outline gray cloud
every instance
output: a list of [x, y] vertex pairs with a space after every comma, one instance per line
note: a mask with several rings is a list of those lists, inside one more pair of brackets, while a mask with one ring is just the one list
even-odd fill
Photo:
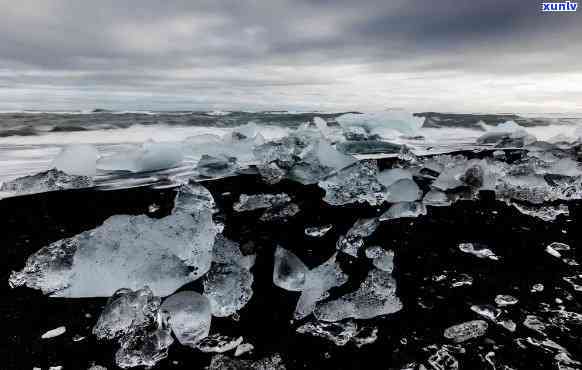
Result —
[[[165, 2], [150, 0], [82, 2], [73, 0], [36, 1], [32, 0], [0, 1], [0, 109], [43, 106], [76, 107], [84, 105], [162, 105], [170, 109], [192, 104], [238, 108], [266, 106], [297, 107], [392, 106], [393, 102], [413, 108], [417, 106], [454, 110], [456, 106], [474, 110], [523, 109], [531, 107], [537, 102], [541, 110], [582, 109], [579, 101], [582, 71], [582, 45], [574, 39], [582, 30], [581, 14], [541, 14], [538, 0], [494, 0], [475, 2], [448, 0], [433, 2], [416, 0], [368, 1], [281, 0], [277, 1], [179, 1]], [[498, 91], [502, 85], [512, 91]], [[542, 93], [531, 86], [546, 88]]]

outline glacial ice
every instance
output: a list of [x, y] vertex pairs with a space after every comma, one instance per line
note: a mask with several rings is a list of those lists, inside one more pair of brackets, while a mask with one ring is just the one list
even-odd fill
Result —
[[337, 206], [342, 205], [358, 203], [367, 203], [374, 207], [387, 201], [388, 195], [386, 188], [377, 180], [378, 168], [377, 162], [372, 160], [361, 161], [354, 165], [340, 171], [333, 176], [319, 182], [319, 187], [326, 191], [324, 199], [326, 203]]
[[225, 317], [234, 314], [248, 303], [252, 297], [253, 293], [252, 286], [254, 278], [251, 272], [247, 269], [237, 264], [213, 264], [211, 268], [204, 278], [204, 294], [210, 301], [212, 309], [212, 315], [218, 317]]
[[232, 337], [224, 335], [218, 334], [213, 334], [206, 337], [197, 343], [196, 348], [200, 351], [206, 353], [222, 353], [233, 350], [239, 346], [243, 341], [243, 337]]
[[379, 217], [379, 221], [386, 221], [394, 219], [403, 218], [415, 218], [421, 215], [426, 215], [427, 211], [425, 205], [420, 202], [400, 202], [394, 204], [385, 212]]
[[464, 342], [468, 340], [482, 336], [485, 334], [488, 328], [488, 324], [482, 320], [474, 320], [452, 326], [448, 328], [444, 331], [444, 337], [458, 343]]
[[379, 222], [378, 218], [370, 218], [366, 219], [358, 219], [345, 235], [340, 237], [336, 244], [336, 249], [341, 251], [354, 257], [358, 257], [358, 252], [364, 244], [364, 238], [368, 237], [374, 233], [378, 227], [380, 222]]
[[182, 345], [188, 346], [194, 348], [199, 341], [208, 336], [210, 330], [211, 320], [211, 314], [210, 303], [208, 299], [198, 293], [191, 291], [182, 291], [172, 295], [164, 300], [161, 306], [161, 310], [168, 315], [168, 322], [175, 336]]
[[241, 343], [241, 344], [237, 346], [235, 352], [234, 356], [237, 357], [238, 357], [246, 353], [251, 352], [254, 350], [254, 346], [250, 343]]
[[89, 176], [95, 176], [97, 169], [97, 162], [99, 155], [97, 150], [93, 145], [87, 144], [75, 144], [64, 147], [53, 161], [51, 166], [70, 175]]
[[328, 224], [324, 225], [318, 226], [313, 226], [305, 228], [305, 235], [314, 238], [320, 238], [324, 236], [333, 228], [333, 224]]
[[374, 266], [379, 269], [390, 273], [393, 271], [394, 265], [393, 258], [394, 260], [394, 252], [391, 250], [385, 250], [379, 246], [367, 247], [365, 252], [367, 258], [371, 259]]
[[147, 284], [157, 296], [167, 296], [181, 286], [196, 279], [206, 273], [210, 267], [215, 236], [222, 230], [212, 220], [214, 202], [210, 193], [199, 185], [183, 185], [178, 192], [172, 214], [158, 220], [144, 215], [135, 216], [118, 215], [108, 218], [102, 225], [69, 238], [63, 239], [44, 247], [29, 257], [23, 270], [12, 273], [9, 282], [12, 287], [25, 285], [31, 288], [40, 289], [45, 294], [62, 297], [82, 297], [109, 296], [119, 288], [138, 289]]
[[517, 304], [519, 300], [515, 297], [510, 295], [497, 295], [495, 298], [495, 303], [499, 306], [501, 307], [513, 305]]
[[308, 272], [309, 271], [305, 264], [293, 253], [279, 246], [276, 249], [274, 258], [273, 283], [278, 287], [290, 291], [301, 291], [304, 289]]
[[0, 183], [0, 192], [13, 193], [19, 195], [32, 194], [52, 191], [56, 191], [70, 189], [88, 188], [94, 185], [92, 178], [85, 176], [68, 175], [62, 171], [56, 169], [52, 169], [47, 171], [38, 173], [34, 175], [26, 176], [5, 182]]
[[66, 327], [64, 326], [60, 326], [60, 327], [50, 330], [44, 333], [41, 337], [41, 339], [48, 339], [56, 337], [61, 335], [65, 333], [66, 331]]
[[174, 167], [180, 164], [183, 159], [183, 153], [179, 146], [174, 143], [157, 143], [152, 141], [148, 141], [133, 150], [114, 154], [110, 156], [100, 158], [97, 163], [97, 167], [102, 170], [113, 171], [119, 171], [142, 172], [165, 169]]
[[381, 111], [361, 114], [357, 113], [350, 113], [337, 117], [337, 122], [345, 129], [351, 127], [361, 127], [366, 131], [384, 137], [393, 137], [395, 132], [402, 133], [410, 135], [414, 135], [424, 122], [424, 118], [420, 117], [416, 117], [409, 113], [404, 111], [394, 110]]
[[174, 342], [166, 321], [160, 310], [160, 299], [154, 296], [151, 290], [146, 287], [139, 290], [121, 289], [115, 292], [109, 300], [92, 331], [99, 339], [111, 340], [116, 339], [120, 347], [115, 356], [117, 365], [122, 368], [141, 366], [151, 367], [167, 356], [168, 347]]
[[210, 370], [247, 370], [251, 369], [256, 370], [285, 370], [286, 368], [280, 355], [276, 354], [256, 360], [243, 360], [230, 358], [222, 354], [218, 354], [213, 357], [210, 364], [207, 369]]
[[238, 167], [236, 158], [221, 155], [216, 157], [207, 155], [203, 155], [199, 161], [198, 161], [196, 169], [200, 175], [211, 178], [216, 178], [234, 174]]
[[509, 148], [513, 147], [518, 148], [528, 145], [536, 141], [536, 138], [528, 133], [524, 128], [513, 121], [508, 121], [490, 129], [483, 135], [477, 139], [477, 144], [494, 144], [495, 147], [504, 148]]
[[473, 255], [481, 259], [489, 259], [497, 261], [499, 258], [496, 254], [489, 249], [485, 247], [471, 243], [460, 243], [458, 246], [459, 250], [465, 253]]
[[422, 201], [425, 205], [438, 207], [447, 206], [451, 205], [452, 202], [449, 199], [446, 193], [438, 190], [433, 189], [426, 193]]
[[395, 168], [382, 171], [378, 174], [378, 181], [387, 188], [399, 180], [404, 179], [412, 180], [412, 174], [407, 170], [400, 168]]
[[288, 204], [275, 206], [271, 208], [265, 210], [259, 219], [262, 222], [285, 222], [289, 219], [297, 215], [301, 211], [298, 205], [294, 203], [290, 203]]
[[320, 322], [322, 321], [309, 322], [297, 328], [296, 331], [301, 334], [307, 334], [326, 339], [332, 342], [337, 346], [343, 346], [345, 345], [354, 338], [358, 331], [357, 324], [352, 320], [347, 320], [343, 322]]
[[396, 282], [390, 273], [377, 269], [372, 269], [356, 291], [349, 293], [334, 300], [318, 303], [314, 312], [317, 319], [322, 321], [333, 322], [348, 318], [363, 319], [369, 319], [377, 316], [390, 314], [398, 311], [402, 309], [402, 304], [400, 300], [396, 295]]
[[336, 260], [337, 254], [335, 254], [322, 264], [308, 271], [301, 295], [296, 306], [294, 317], [296, 319], [301, 319], [312, 313], [315, 308], [317, 302], [327, 297], [327, 291], [332, 288], [341, 286], [348, 281], [348, 276], [344, 274]]
[[252, 211], [260, 209], [264, 209], [276, 206], [280, 206], [288, 203], [292, 200], [287, 194], [283, 193], [277, 194], [256, 194], [252, 195], [242, 194], [237, 202], [233, 206], [233, 210], [237, 212], [241, 212]]

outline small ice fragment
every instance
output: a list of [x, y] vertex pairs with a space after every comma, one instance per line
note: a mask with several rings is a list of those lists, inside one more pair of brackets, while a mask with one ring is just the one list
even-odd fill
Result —
[[87, 144], [75, 144], [64, 147], [52, 163], [52, 167], [71, 175], [92, 176], [96, 174], [97, 166], [96, 164], [99, 156], [97, 149], [93, 145]]
[[426, 193], [423, 199], [423, 202], [425, 205], [441, 207], [444, 206], [449, 206], [451, 203], [446, 193], [438, 190], [433, 189]]
[[223, 353], [234, 349], [240, 345], [243, 341], [243, 337], [238, 337], [236, 338], [218, 334], [215, 334], [208, 336], [197, 343], [196, 348], [202, 352], [207, 353]]
[[352, 320], [347, 320], [342, 322], [332, 322], [332, 323], [317, 321], [313, 322], [309, 322], [297, 328], [297, 332], [301, 334], [307, 334], [326, 339], [332, 342], [337, 346], [345, 346], [358, 332], [357, 324]]
[[560, 252], [555, 249], [550, 245], [548, 245], [547, 247], [546, 245], [545, 251], [552, 256], [557, 258], [561, 258], [562, 256]]
[[245, 353], [250, 352], [254, 350], [254, 346], [250, 343], [241, 343], [241, 344], [237, 346], [235, 352], [234, 356], [237, 357], [238, 357], [244, 354]]
[[154, 203], [148, 206], [148, 213], [154, 213], [160, 210], [160, 206], [158, 204]]
[[407, 170], [399, 168], [395, 168], [382, 171], [378, 174], [378, 181], [387, 188], [399, 180], [404, 179], [412, 180], [412, 174]]
[[333, 322], [348, 318], [363, 319], [367, 319], [396, 312], [402, 309], [402, 304], [400, 300], [396, 295], [396, 282], [390, 273], [377, 269], [372, 269], [356, 291], [344, 295], [334, 300], [322, 303], [318, 303], [314, 312], [318, 320]]
[[84, 176], [69, 175], [57, 169], [52, 169], [47, 171], [38, 173], [34, 175], [26, 176], [5, 182], [0, 183], [0, 192], [12, 193], [21, 195], [63, 190], [68, 189], [76, 189], [92, 187], [94, 183], [90, 177]]
[[495, 298], [495, 303], [500, 307], [513, 305], [517, 304], [519, 300], [515, 297], [510, 295], [497, 295]]
[[290, 202], [291, 198], [285, 193], [278, 194], [259, 194], [251, 195], [241, 194], [238, 202], [233, 205], [233, 209], [237, 212], [254, 211], [254, 210], [270, 208], [276, 206], [280, 206]]
[[226, 176], [234, 173], [238, 168], [236, 158], [221, 155], [216, 157], [204, 154], [198, 162], [196, 168], [199, 174], [203, 176], [213, 178]]
[[364, 238], [368, 237], [375, 232], [379, 225], [379, 220], [376, 218], [369, 218], [365, 219], [358, 219], [345, 235], [340, 237], [336, 244], [336, 249], [341, 251], [354, 257], [357, 257], [359, 249], [364, 245]]
[[540, 292], [544, 290], [544, 285], [540, 283], [537, 283], [532, 286], [531, 290], [532, 294], [534, 292]]
[[333, 224], [325, 224], [327, 225], [318, 226], [314, 226], [305, 228], [305, 235], [314, 238], [320, 238], [322, 237], [333, 228]]
[[78, 334], [77, 334], [73, 336], [72, 340], [75, 342], [79, 342], [86, 339], [86, 337], [84, 336], [82, 336]]
[[467, 286], [471, 286], [473, 283], [473, 277], [467, 274], [463, 273], [456, 276], [454, 277], [451, 282], [451, 287], [457, 288], [458, 287]]
[[47, 339], [56, 337], [61, 335], [65, 333], [66, 331], [66, 327], [64, 326], [60, 326], [60, 327], [50, 330], [44, 333], [41, 337], [41, 339]]
[[386, 199], [387, 201], [392, 203], [405, 202], [413, 202], [420, 199], [422, 196], [422, 192], [418, 186], [413, 180], [409, 179], [400, 179], [395, 182], [387, 188], [388, 195]]
[[478, 246], [477, 247], [472, 243], [461, 243], [457, 246], [462, 252], [473, 255], [479, 258], [483, 259], [487, 258], [495, 261], [499, 260], [499, 257], [493, 253], [490, 249], [484, 247]]
[[360, 348], [365, 345], [373, 343], [378, 339], [378, 328], [374, 326], [366, 326], [359, 329], [357, 335], [352, 338], [352, 342], [354, 343], [356, 347]]
[[474, 312], [487, 319], [499, 325], [512, 332], [516, 331], [516, 324], [512, 320], [508, 319], [502, 317], [503, 311], [491, 305], [473, 305], [469, 308]]
[[570, 284], [575, 291], [582, 292], [582, 274], [577, 274], [579, 275], [566, 276], [562, 278], [562, 279]]
[[237, 264], [213, 264], [203, 281], [204, 289], [204, 294], [210, 301], [213, 316], [218, 317], [225, 317], [234, 314], [247, 304], [253, 296], [252, 284], [254, 279], [252, 273], [246, 268]]
[[372, 259], [372, 262], [375, 267], [383, 271], [392, 272], [394, 267], [393, 258], [394, 260], [394, 252], [391, 250], [385, 250], [378, 246], [373, 246], [366, 249], [366, 256], [370, 259]]
[[400, 202], [394, 204], [385, 212], [380, 216], [379, 221], [385, 221], [400, 218], [415, 218], [421, 215], [426, 215], [427, 211], [425, 205], [420, 202]]
[[485, 321], [481, 320], [473, 320], [449, 327], [444, 332], [444, 337], [458, 343], [464, 342], [468, 340], [482, 336], [487, 332], [488, 325]]
[[207, 298], [193, 291], [183, 291], [174, 294], [166, 299], [161, 306], [161, 310], [165, 311], [168, 315], [168, 322], [174, 334], [180, 343], [185, 346], [194, 347], [197, 342], [209, 335], [211, 320], [210, 303]]
[[[433, 369], [438, 370], [459, 370], [460, 368], [459, 361], [451, 354], [447, 348], [447, 346], [442, 346], [444, 347], [440, 348], [433, 354], [428, 358], [428, 363]], [[424, 370], [424, 366], [420, 364], [419, 370], [421, 369]]]
[[300, 291], [304, 289], [307, 273], [308, 275], [308, 269], [305, 265], [296, 255], [289, 251], [278, 246], [275, 252], [273, 276], [273, 283], [280, 288], [290, 291]]
[[258, 360], [243, 360], [231, 358], [219, 353], [218, 355], [213, 356], [210, 365], [206, 368], [209, 370], [245, 370], [249, 369], [258, 370], [285, 370], [286, 368], [280, 355], [278, 354], [274, 354], [268, 357], [262, 358]]

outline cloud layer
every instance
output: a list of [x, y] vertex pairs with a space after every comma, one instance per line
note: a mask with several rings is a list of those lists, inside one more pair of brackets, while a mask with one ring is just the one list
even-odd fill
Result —
[[582, 111], [582, 45], [576, 38], [582, 31], [582, 13], [540, 13], [540, 2], [526, 0], [492, 0], [475, 2], [447, 0], [433, 2], [416, 0], [368, 1], [283, 0], [269, 1], [171, 1], [137, 0], [88, 2], [72, 0], [37, 1], [33, 0], [0, 1], [0, 109], [80, 109], [98, 107], [125, 109], [370, 109], [396, 106], [416, 110], [479, 111]]

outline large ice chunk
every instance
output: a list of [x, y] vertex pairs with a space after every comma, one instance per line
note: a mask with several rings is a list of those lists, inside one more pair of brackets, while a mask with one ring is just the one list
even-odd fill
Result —
[[209, 298], [212, 309], [212, 315], [218, 317], [225, 317], [234, 314], [248, 303], [253, 296], [252, 284], [254, 279], [252, 273], [247, 269], [237, 264], [214, 264], [204, 279], [204, 294]]
[[423, 118], [414, 116], [408, 112], [397, 110], [381, 111], [361, 114], [357, 113], [349, 113], [338, 117], [337, 121], [342, 127], [347, 128], [355, 126], [364, 128], [368, 132], [384, 137], [389, 137], [394, 136], [394, 132], [408, 134], [408, 135], [415, 134], [422, 125], [424, 120]]
[[93, 329], [93, 333], [100, 339], [117, 340], [120, 346], [115, 356], [117, 365], [123, 368], [141, 366], [152, 367], [160, 360], [166, 357], [169, 346], [174, 342], [164, 317], [160, 311], [160, 299], [154, 296], [151, 290], [146, 287], [139, 290], [121, 289], [115, 292], [108, 302]]
[[324, 199], [325, 202], [332, 205], [341, 205], [366, 202], [373, 206], [379, 205], [387, 200], [388, 196], [386, 189], [377, 179], [378, 171], [378, 166], [376, 161], [371, 160], [367, 161], [362, 161], [339, 172], [335, 175], [323, 181], [320, 181], [318, 185], [326, 192]]
[[52, 166], [70, 175], [92, 176], [96, 174], [97, 165], [96, 165], [99, 155], [95, 146], [88, 144], [75, 144], [64, 147], [53, 161]]
[[196, 279], [206, 273], [210, 267], [215, 236], [222, 230], [214, 222], [212, 216], [214, 212], [212, 196], [207, 190], [199, 186], [183, 185], [179, 190], [172, 214], [160, 219], [153, 219], [143, 215], [136, 216], [120, 215], [110, 217], [100, 226], [72, 237], [55, 242], [41, 249], [29, 257], [23, 271], [11, 273], [10, 282], [11, 287], [24, 285], [41, 290], [46, 294], [63, 297], [79, 297], [108, 296], [121, 287], [136, 289], [147, 284], [157, 296], [169, 295], [181, 286]]
[[393, 205], [385, 212], [379, 217], [380, 221], [385, 221], [393, 219], [402, 218], [415, 218], [421, 215], [426, 215], [427, 211], [425, 205], [420, 202], [401, 202]]
[[10, 181], [5, 182], [0, 184], [0, 192], [14, 193], [16, 195], [30, 194], [69, 189], [74, 189], [91, 187], [94, 185], [93, 181], [90, 177], [84, 176], [69, 175], [57, 169], [50, 170], [33, 175], [21, 177]]
[[191, 291], [181, 291], [167, 298], [161, 306], [163, 312], [168, 315], [168, 322], [175, 336], [182, 345], [188, 346], [194, 348], [199, 341], [208, 336], [211, 323], [211, 314], [210, 303], [208, 299], [198, 293]]
[[306, 282], [306, 278], [308, 273], [308, 269], [304, 263], [293, 253], [283, 248], [278, 246], [275, 251], [273, 277], [273, 283], [280, 288], [290, 291], [299, 291], [303, 290]]
[[140, 147], [133, 150], [119, 153], [106, 157], [101, 158], [98, 162], [97, 166], [99, 169], [113, 171], [122, 171], [141, 172], [165, 169], [174, 167], [180, 164], [183, 159], [183, 154], [180, 145], [173, 143], [158, 143], [151, 141], [143, 143]]
[[317, 302], [327, 297], [327, 292], [330, 288], [341, 286], [347, 282], [348, 276], [344, 274], [336, 260], [336, 253], [324, 263], [311, 270], [307, 273], [305, 285], [296, 307], [294, 315], [295, 319], [301, 319], [312, 313], [315, 308]]
[[364, 319], [369, 319], [377, 316], [389, 314], [396, 312], [402, 309], [402, 304], [400, 300], [396, 295], [396, 283], [390, 273], [377, 269], [372, 269], [364, 281], [356, 291], [347, 294], [337, 299], [317, 304], [314, 313], [318, 320], [333, 322], [347, 318]]

